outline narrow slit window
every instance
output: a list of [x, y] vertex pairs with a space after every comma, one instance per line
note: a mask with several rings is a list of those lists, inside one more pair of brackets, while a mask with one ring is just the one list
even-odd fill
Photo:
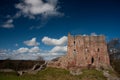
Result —
[[94, 62], [94, 58], [92, 56], [91, 61], [92, 65]]
[[100, 51], [99, 47], [97, 51], [99, 52]]
[[75, 46], [75, 42], [74, 40], [74, 44]]

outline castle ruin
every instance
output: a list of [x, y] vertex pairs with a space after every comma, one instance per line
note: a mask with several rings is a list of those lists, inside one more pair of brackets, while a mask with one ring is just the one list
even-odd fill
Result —
[[73, 36], [69, 34], [68, 35], [68, 40], [67, 53], [66, 55], [61, 57], [58, 61], [54, 62], [54, 65], [58, 67], [68, 69], [72, 67], [84, 68], [88, 67], [87, 68], [89, 67], [98, 68], [102, 67], [105, 68], [109, 66], [110, 66], [109, 57], [107, 49], [107, 45], [105, 40], [105, 36], [101, 35], [97, 36], [89, 36], [85, 35], [87, 36], [79, 35]]

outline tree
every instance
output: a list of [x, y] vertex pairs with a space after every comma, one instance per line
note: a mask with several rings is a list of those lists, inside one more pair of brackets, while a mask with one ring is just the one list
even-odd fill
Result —
[[115, 39], [110, 40], [107, 45], [108, 47], [108, 51], [109, 53], [111, 66], [115, 69], [114, 70], [120, 74], [120, 39], [119, 38], [115, 38]]
[[37, 56], [39, 57], [35, 60], [42, 61], [45, 59], [41, 56]]
[[108, 46], [108, 50], [110, 54], [116, 53], [120, 52], [120, 39], [119, 38], [115, 38], [111, 40], [110, 40], [107, 45]]

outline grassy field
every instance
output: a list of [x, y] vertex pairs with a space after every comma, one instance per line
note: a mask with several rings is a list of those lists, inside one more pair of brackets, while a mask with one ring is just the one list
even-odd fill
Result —
[[69, 73], [69, 71], [63, 69], [51, 68], [46, 68], [46, 69], [41, 71], [36, 74], [29, 74], [25, 73], [25, 74], [21, 76], [17, 76], [17, 74], [15, 73], [0, 73], [0, 80], [108, 80], [103, 76], [102, 72], [95, 70], [83, 70], [83, 74], [78, 76], [74, 76]]

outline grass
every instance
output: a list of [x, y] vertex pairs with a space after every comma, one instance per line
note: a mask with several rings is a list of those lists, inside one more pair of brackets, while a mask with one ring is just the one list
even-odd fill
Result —
[[101, 71], [93, 70], [83, 70], [83, 74], [82, 75], [74, 76], [69, 73], [69, 71], [63, 69], [51, 68], [46, 68], [46, 69], [41, 71], [36, 74], [29, 74], [25, 73], [25, 74], [21, 76], [17, 76], [16, 73], [0, 73], [0, 80], [106, 80], [106, 78], [104, 77], [102, 72]]
[[103, 76], [103, 72], [102, 71], [98, 71], [94, 69], [87, 70], [85, 69], [81, 71], [84, 73], [78, 77], [82, 78], [80, 79], [83, 80], [105, 80], [107, 79]]

